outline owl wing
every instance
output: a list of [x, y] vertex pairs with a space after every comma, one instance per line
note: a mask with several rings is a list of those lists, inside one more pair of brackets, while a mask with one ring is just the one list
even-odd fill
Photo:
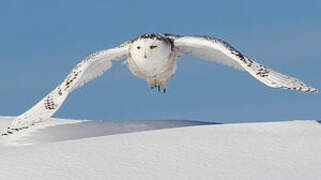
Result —
[[34, 124], [42, 121], [51, 117], [61, 106], [69, 94], [70, 93], [77, 88], [99, 76], [112, 67], [112, 60], [119, 60], [125, 58], [128, 54], [128, 48], [129, 44], [124, 43], [124, 44], [118, 47], [110, 49], [99, 51], [89, 56], [83, 60], [73, 68], [72, 72], [67, 76], [65, 80], [50, 93], [30, 109], [21, 115], [16, 118], [8, 128], [6, 133], [3, 133], [3, 135], [7, 135], [28, 127]]
[[318, 92], [318, 90], [309, 86], [302, 81], [298, 79], [282, 74], [271, 69], [243, 55], [226, 42], [215, 38], [204, 36], [183, 36], [168, 34], [164, 34], [172, 40], [176, 49], [180, 55], [184, 55], [188, 54], [208, 60], [220, 63], [234, 67], [238, 69], [247, 71], [255, 78], [270, 87], [275, 88], [279, 88], [313, 93]]

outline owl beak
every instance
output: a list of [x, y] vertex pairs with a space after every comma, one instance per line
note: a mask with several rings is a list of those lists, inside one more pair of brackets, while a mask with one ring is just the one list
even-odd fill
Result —
[[146, 52], [144, 52], [144, 57], [146, 60], [147, 57]]

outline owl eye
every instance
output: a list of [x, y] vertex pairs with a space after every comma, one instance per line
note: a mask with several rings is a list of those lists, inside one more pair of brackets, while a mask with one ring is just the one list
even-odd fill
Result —
[[151, 44], [150, 49], [154, 49], [155, 48], [159, 46], [152, 45]]
[[140, 49], [142, 48], [139, 46], [137, 46], [138, 51]]

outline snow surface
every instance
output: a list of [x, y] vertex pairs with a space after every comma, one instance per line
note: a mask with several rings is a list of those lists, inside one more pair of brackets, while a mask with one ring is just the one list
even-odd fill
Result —
[[[0, 180], [4, 180], [73, 179], [81, 180], [112, 179], [135, 179], [139, 180], [148, 179], [241, 179], [271, 179], [275, 180], [282, 179], [300, 180], [305, 179], [313, 180], [321, 179], [321, 123], [312, 120], [265, 123], [219, 124], [190, 121], [156, 121], [100, 122], [60, 119], [53, 119], [36, 125], [31, 128], [13, 135], [0, 137]], [[0, 128], [4, 129], [12, 119], [12, 117], [0, 117]]]

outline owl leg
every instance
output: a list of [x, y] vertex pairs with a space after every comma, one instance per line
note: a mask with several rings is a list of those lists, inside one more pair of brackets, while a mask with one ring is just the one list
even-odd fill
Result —
[[164, 81], [157, 79], [151, 79], [147, 81], [149, 87], [153, 89], [156, 88], [158, 88], [156, 89], [160, 92], [166, 93], [167, 85], [167, 83], [165, 79]]

